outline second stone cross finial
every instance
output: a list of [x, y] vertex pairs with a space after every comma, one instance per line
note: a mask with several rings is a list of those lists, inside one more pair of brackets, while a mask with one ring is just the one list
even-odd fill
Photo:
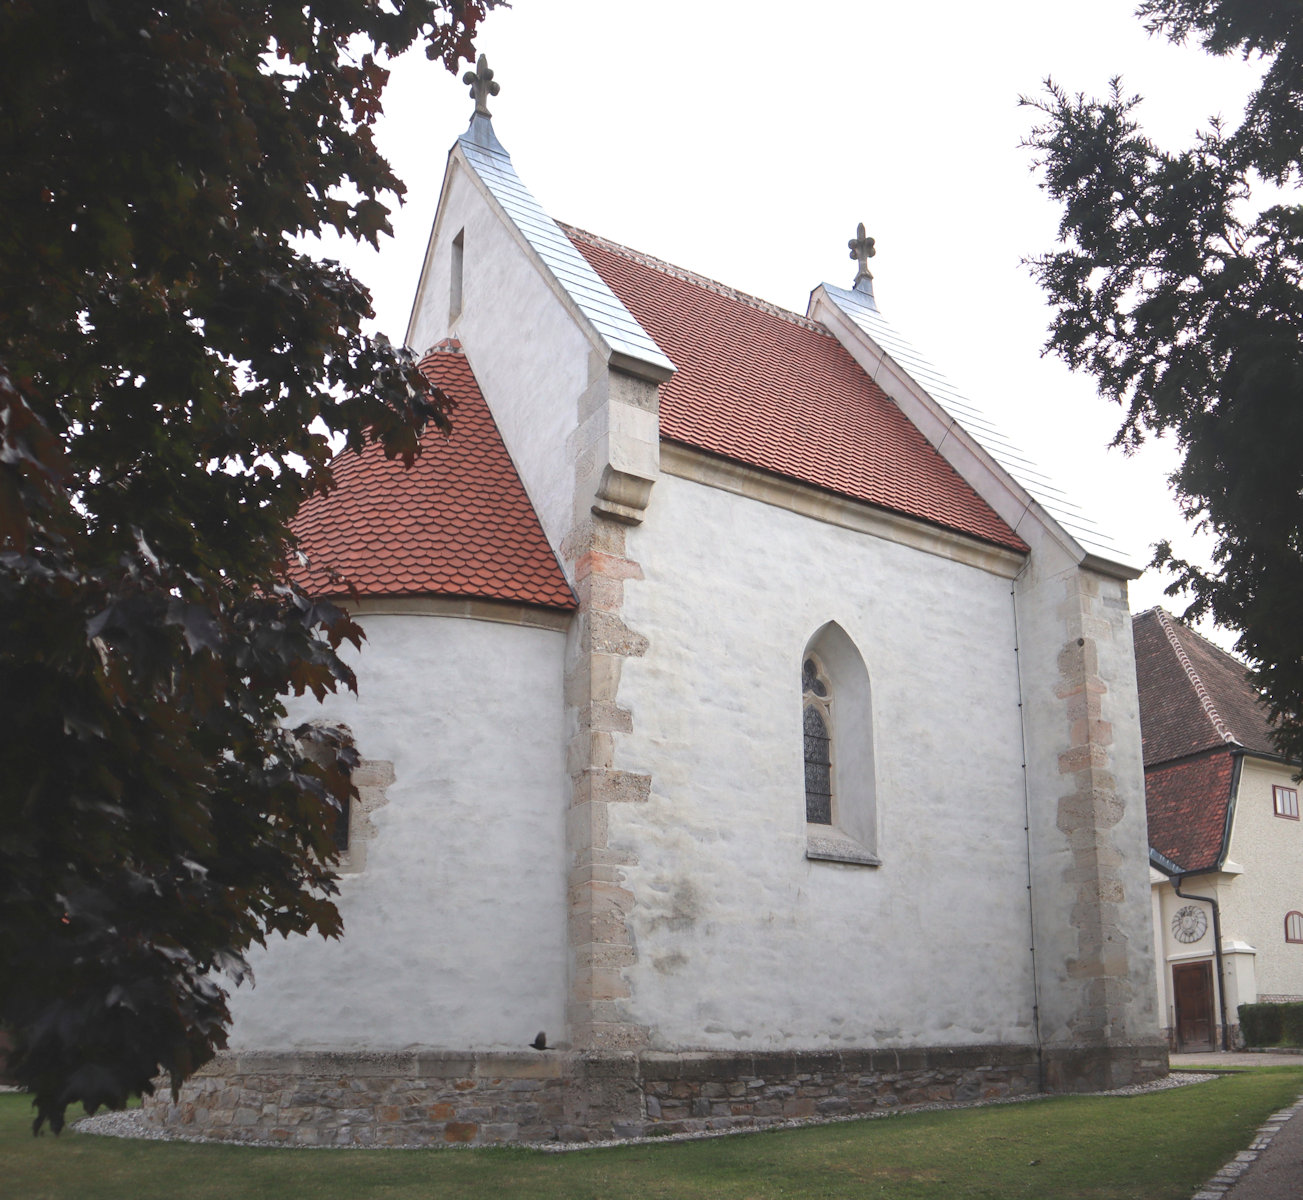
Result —
[[866, 235], [865, 226], [862, 222], [858, 224], [856, 237], [847, 242], [851, 259], [857, 260], [858, 268], [854, 284], [859, 284], [861, 280], [866, 279], [871, 281], [873, 277], [868, 267], [868, 260], [875, 256], [875, 239]]

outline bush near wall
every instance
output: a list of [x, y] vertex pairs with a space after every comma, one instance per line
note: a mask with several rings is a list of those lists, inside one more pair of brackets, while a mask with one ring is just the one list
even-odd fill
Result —
[[1303, 1003], [1256, 1003], [1239, 1005], [1240, 1032], [1246, 1046], [1303, 1045]]

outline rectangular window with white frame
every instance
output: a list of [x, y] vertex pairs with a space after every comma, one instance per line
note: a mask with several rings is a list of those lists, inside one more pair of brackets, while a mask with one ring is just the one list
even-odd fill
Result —
[[1276, 816], [1289, 819], [1299, 820], [1299, 813], [1298, 792], [1296, 788], [1273, 785], [1273, 796], [1274, 812]]

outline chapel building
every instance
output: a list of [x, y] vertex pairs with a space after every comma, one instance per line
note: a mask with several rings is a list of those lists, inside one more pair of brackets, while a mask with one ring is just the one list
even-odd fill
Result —
[[347, 601], [366, 631], [357, 695], [293, 705], [292, 717], [347, 724], [363, 757], [340, 880], [343, 940], [277, 942], [254, 959], [258, 987], [234, 992], [231, 1048], [153, 1116], [234, 1137], [352, 1144], [531, 1141], [754, 1125], [934, 1100], [1106, 1088], [1154, 1078], [1168, 1069], [1157, 1017], [1140, 732], [1127, 581], [1139, 574], [896, 333], [876, 305], [864, 230], [850, 243], [859, 268], [851, 287], [820, 283], [800, 315], [550, 218], [516, 173], [487, 112], [490, 73], [481, 61], [475, 117], [452, 148], [407, 336], [428, 378], [455, 399], [452, 435], [431, 434], [410, 471], [374, 450], [338, 463], [337, 490], [308, 504], [297, 525], [306, 587]]

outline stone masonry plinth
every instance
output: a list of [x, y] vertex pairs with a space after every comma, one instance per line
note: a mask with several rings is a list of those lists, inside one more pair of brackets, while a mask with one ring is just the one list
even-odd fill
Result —
[[[463, 1053], [442, 1051], [384, 1053], [270, 1052], [222, 1055], [184, 1086], [175, 1104], [164, 1086], [144, 1107], [150, 1122], [235, 1142], [268, 1141], [291, 1145], [410, 1146], [578, 1141], [699, 1131], [761, 1128], [791, 1119], [887, 1112], [925, 1103], [992, 1099], [1036, 1093], [1043, 1072], [1034, 1046], [754, 1053], [568, 1052]], [[1075, 1071], [1052, 1070], [1051, 1090], [1077, 1090], [1086, 1076], [1108, 1080], [1108, 1087], [1144, 1081], [1167, 1073], [1166, 1056], [1160, 1045], [1080, 1053]]]

